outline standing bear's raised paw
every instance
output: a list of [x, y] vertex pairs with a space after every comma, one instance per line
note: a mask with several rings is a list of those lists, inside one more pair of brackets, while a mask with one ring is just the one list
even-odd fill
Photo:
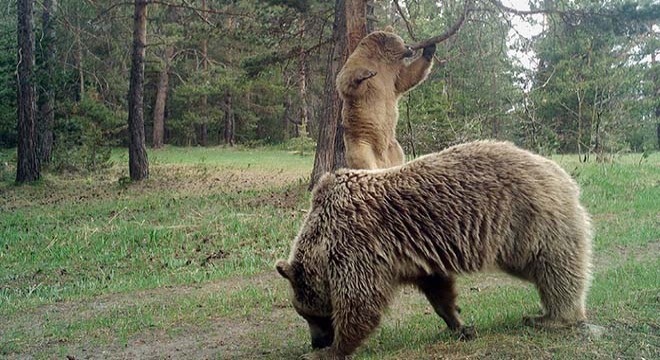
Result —
[[422, 56], [423, 56], [426, 60], [431, 61], [435, 53], [436, 49], [436, 44], [431, 44], [423, 48]]

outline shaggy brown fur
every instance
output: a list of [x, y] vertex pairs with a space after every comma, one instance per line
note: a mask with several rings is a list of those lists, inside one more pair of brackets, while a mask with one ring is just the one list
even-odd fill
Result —
[[342, 358], [351, 354], [378, 325], [383, 311], [401, 284], [415, 284], [426, 296], [437, 313], [452, 330], [461, 332], [466, 329], [460, 320], [455, 302], [454, 275], [495, 268], [536, 284], [545, 313], [532, 321], [542, 325], [569, 325], [585, 320], [585, 300], [590, 280], [591, 237], [589, 216], [580, 204], [578, 187], [568, 174], [552, 161], [503, 142], [480, 141], [452, 147], [442, 152], [425, 156], [401, 166], [382, 170], [341, 170], [323, 177], [314, 191], [311, 209], [300, 232], [294, 242], [289, 261], [278, 261], [276, 268], [292, 285], [294, 307], [309, 323], [314, 347], [324, 349], [305, 355], [309, 358]]
[[347, 164], [349, 168], [362, 169], [370, 169], [383, 168], [403, 164], [405, 160], [403, 150], [395, 138], [395, 132], [398, 119], [398, 101], [402, 95], [423, 81], [430, 72], [435, 45], [425, 48], [421, 56], [407, 65], [405, 59], [415, 54], [404, 43], [400, 37], [390, 31], [375, 31], [364, 38], [347, 60], [337, 77], [336, 82], [338, 91], [343, 100], [342, 119]]

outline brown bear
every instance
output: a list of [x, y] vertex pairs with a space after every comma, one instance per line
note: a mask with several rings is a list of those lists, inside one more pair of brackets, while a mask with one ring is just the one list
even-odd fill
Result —
[[404, 164], [404, 152], [394, 136], [398, 119], [398, 101], [402, 95], [423, 81], [429, 74], [435, 49], [434, 44], [424, 48], [421, 56], [408, 64], [406, 60], [414, 55], [413, 51], [405, 45], [402, 39], [388, 28], [384, 31], [375, 31], [363, 38], [348, 59], [337, 76], [336, 83], [337, 89], [343, 101], [342, 116], [346, 161], [349, 168], [360, 169], [377, 169]]
[[455, 300], [454, 277], [459, 274], [497, 268], [536, 285], [544, 311], [543, 316], [525, 319], [529, 323], [558, 327], [585, 321], [585, 300], [590, 281], [591, 229], [589, 216], [579, 201], [579, 189], [575, 181], [554, 162], [505, 142], [478, 141], [451, 147], [441, 152], [424, 156], [401, 166], [375, 170], [342, 170], [324, 175], [313, 191], [311, 208], [293, 244], [288, 261], [281, 260], [275, 265], [278, 272], [289, 281], [293, 290], [292, 302], [296, 310], [308, 323], [315, 352], [305, 355], [311, 359], [341, 359], [353, 353], [378, 325], [382, 313], [400, 285], [413, 284], [427, 297], [436, 312], [446, 323], [449, 329], [470, 336], [459, 317]]

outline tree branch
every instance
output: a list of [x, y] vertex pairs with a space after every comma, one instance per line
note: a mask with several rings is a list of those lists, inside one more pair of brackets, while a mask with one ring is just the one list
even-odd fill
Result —
[[[250, 14], [244, 13], [236, 13], [232, 12], [213, 9], [204, 9], [193, 6], [184, 1], [180, 4], [172, 3], [167, 1], [159, 0], [146, 0], [146, 4], [154, 4], [186, 9], [194, 11], [198, 16], [202, 17], [200, 13], [205, 13], [231, 16], [253, 18], [254, 16]], [[99, 14], [92, 22], [99, 21], [106, 14], [116, 7], [125, 6], [134, 6], [134, 2], [127, 1], [125, 2], [118, 2], [111, 5], [107, 8], [99, 13]]]
[[[467, 15], [471, 10], [472, 0], [465, 0], [464, 7], [463, 11], [459, 19], [448, 29], [442, 34], [420, 42], [416, 43], [410, 46], [414, 50], [420, 49], [428, 46], [434, 44], [442, 42], [446, 40], [455, 34], [461, 27]], [[398, 7], [398, 1], [397, 4]]]
[[417, 40], [414, 34], [411, 26], [410, 23], [403, 12], [403, 11], [399, 4], [398, 0], [395, 0], [394, 3], [396, 5], [397, 9], [398, 12], [405, 24], [409, 35], [413, 41], [417, 41]]

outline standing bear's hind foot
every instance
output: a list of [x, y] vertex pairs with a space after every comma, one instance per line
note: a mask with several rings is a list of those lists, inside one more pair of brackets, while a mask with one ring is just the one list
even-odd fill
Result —
[[579, 319], [568, 320], [559, 318], [553, 318], [547, 315], [543, 315], [541, 316], [527, 316], [523, 317], [523, 324], [527, 326], [535, 327], [539, 328], [556, 329], [575, 327], [583, 324], [585, 320]]

